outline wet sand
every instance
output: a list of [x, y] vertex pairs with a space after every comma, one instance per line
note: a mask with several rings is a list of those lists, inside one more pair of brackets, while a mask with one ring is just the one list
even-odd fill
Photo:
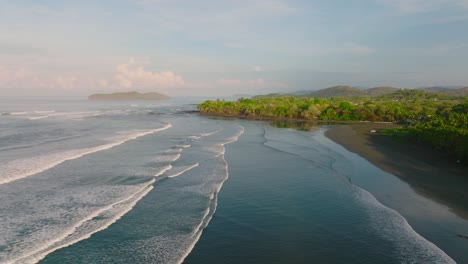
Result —
[[[459, 164], [452, 158], [431, 148], [430, 146], [423, 145], [413, 142], [400, 142], [389, 136], [378, 134], [379, 129], [395, 127], [396, 125], [389, 123], [370, 123], [364, 124], [330, 125], [327, 131], [326, 136], [347, 149], [363, 157], [378, 167], [398, 177], [409, 184], [415, 191], [422, 195], [445, 205], [452, 209], [452, 211], [464, 219], [468, 219], [468, 174], [468, 166]], [[371, 133], [370, 130], [377, 130], [377, 133]]]

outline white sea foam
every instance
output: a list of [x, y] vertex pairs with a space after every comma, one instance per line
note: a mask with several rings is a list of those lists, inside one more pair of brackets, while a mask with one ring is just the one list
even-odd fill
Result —
[[[106, 229], [118, 220], [135, 206], [137, 202], [149, 193], [153, 188], [152, 184], [156, 181], [153, 179], [139, 190], [131, 195], [123, 199], [101, 208], [90, 214], [65, 230], [63, 232], [60, 236], [56, 237], [52, 240], [45, 242], [39, 247], [32, 250], [27, 254], [6, 262], [7, 263], [36, 263], [49, 254], [57, 250], [71, 245], [88, 238], [96, 233]], [[101, 222], [104, 222], [100, 225], [95, 226], [95, 228], [91, 230], [85, 230], [84, 234], [77, 231], [88, 222], [119, 205], [124, 205], [122, 208], [108, 219]]]
[[225, 142], [215, 145], [216, 150], [215, 151], [219, 154], [216, 156], [223, 156], [225, 153], [225, 145], [235, 142], [239, 139], [239, 137], [245, 132], [244, 127], [240, 126], [240, 128], [238, 132], [233, 136], [229, 138], [227, 138]]
[[29, 113], [24, 111], [23, 111], [21, 112], [12, 112], [9, 114], [14, 115], [25, 115]]
[[170, 148], [172, 149], [168, 149], [164, 151], [164, 153], [169, 154], [177, 154], [182, 152], [184, 150], [181, 148]]
[[68, 119], [79, 119], [87, 117], [99, 115], [99, 112], [95, 111], [89, 111], [69, 112], [65, 112], [45, 111], [35, 111], [31, 113], [29, 113], [33, 115], [24, 116], [30, 120], [37, 120], [54, 117], [58, 117]]
[[176, 147], [181, 148], [188, 148], [192, 146], [189, 144], [184, 144], [186, 145], [182, 144], [179, 144], [181, 145], [176, 145]]
[[171, 169], [172, 169], [172, 165], [168, 165], [164, 167], [155, 174], [154, 177], [157, 177], [163, 174], [167, 171]]
[[214, 134], [219, 132], [220, 130], [221, 132], [221, 129], [217, 129], [217, 130], [210, 132], [200, 134], [201, 137], [206, 137]]
[[405, 218], [396, 211], [382, 204], [369, 192], [357, 186], [353, 185], [357, 189], [356, 198], [361, 202], [366, 205], [371, 219], [371, 224], [378, 234], [382, 236], [385, 240], [393, 241], [399, 251], [401, 261], [406, 263], [456, 263], [453, 259], [449, 257], [446, 253], [431, 242], [427, 240], [414, 230], [409, 224]]
[[33, 111], [34, 113], [39, 114], [48, 114], [53, 113], [56, 111], [54, 110], [37, 110]]
[[173, 162], [177, 160], [181, 157], [181, 154], [178, 154], [176, 155], [169, 160], [171, 162]]
[[186, 166], [179, 168], [177, 168], [181, 170], [177, 172], [168, 176], [168, 178], [173, 178], [179, 176], [188, 171], [194, 168], [199, 166], [199, 163], [197, 163], [192, 165]]
[[[207, 210], [204, 215], [202, 219], [200, 224], [196, 226], [194, 230], [199, 230], [194, 232], [195, 238], [181, 257], [176, 263], [179, 264], [183, 263], [185, 259], [191, 252], [199, 240], [203, 232], [204, 228], [208, 225], [216, 211], [217, 205], [217, 198], [214, 202], [213, 209], [211, 213]], [[215, 191], [210, 195], [210, 201], [214, 199], [217, 195], [221, 189], [225, 182], [229, 177], [229, 173], [228, 164], [223, 154], [221, 154], [222, 159], [225, 166], [225, 177], [217, 187]], [[239, 132], [234, 136], [224, 143], [222, 144], [223, 150], [224, 154], [224, 145], [232, 143], [238, 140], [240, 136], [245, 132], [244, 127], [240, 127]], [[210, 218], [205, 221], [206, 217]], [[205, 223], [205, 225], [202, 224]]]
[[204, 212], [201, 220], [199, 224], [193, 229], [192, 233], [192, 237], [196, 234], [201, 231], [204, 223], [211, 210], [210, 209], [209, 205], [208, 207]]
[[31, 158], [14, 160], [3, 165], [0, 165], [0, 184], [5, 184], [20, 179], [39, 173], [54, 167], [66, 161], [76, 159], [84, 156], [93, 153], [109, 149], [122, 144], [128, 141], [164, 130], [168, 129], [173, 126], [170, 123], [161, 128], [154, 129], [135, 132], [131, 134], [123, 135], [115, 139], [115, 141], [110, 143], [94, 147], [72, 150], [56, 153], [38, 156]]
[[194, 140], [195, 140], [205, 137], [212, 135], [219, 132], [220, 131], [222, 130], [220, 129], [216, 129], [218, 130], [212, 131], [213, 132], [202, 133], [198, 135], [189, 136], [188, 138]]
[[171, 154], [159, 155], [151, 160], [154, 162], [159, 163], [169, 163], [173, 162], [177, 160], [181, 157], [181, 154], [179, 153], [169, 153]]

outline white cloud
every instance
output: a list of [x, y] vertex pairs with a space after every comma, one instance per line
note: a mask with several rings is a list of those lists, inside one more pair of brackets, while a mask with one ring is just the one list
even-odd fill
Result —
[[96, 91], [126, 91], [130, 90], [145, 91], [157, 91], [166, 93], [170, 93], [176, 88], [184, 87], [186, 88], [197, 87], [196, 84], [192, 84], [185, 82], [183, 78], [172, 71], [153, 71], [145, 69], [141, 63], [132, 58], [126, 63], [117, 65], [114, 74], [101, 73], [101, 76], [75, 72], [51, 72], [35, 70], [33, 68], [0, 66], [0, 90], [4, 94], [21, 94], [27, 92], [34, 94], [44, 94], [65, 93], [72, 92], [76, 94], [85, 93]]
[[132, 58], [126, 63], [121, 64], [116, 67], [116, 72], [114, 79], [118, 87], [126, 89], [148, 90], [152, 89], [159, 90], [163, 90], [167, 91], [167, 89], [177, 87], [181, 87], [186, 84], [183, 78], [175, 73], [171, 71], [163, 71], [159, 72], [146, 70], [144, 67], [139, 64]]
[[457, 1], [459, 6], [466, 8], [468, 8], [468, 0], [459, 0]]
[[[78, 87], [85, 87], [90, 84], [84, 79], [81, 80], [72, 74], [52, 75], [35, 71], [22, 67], [0, 67], [0, 88], [4, 94], [10, 95], [19, 93], [23, 95], [28, 94], [42, 94], [43, 92], [47, 95], [47, 91], [60, 91], [65, 92]], [[31, 90], [32, 87], [34, 91]]]
[[252, 71], [257, 72], [263, 72], [266, 70], [262, 67], [260, 66], [257, 66], [253, 67]]

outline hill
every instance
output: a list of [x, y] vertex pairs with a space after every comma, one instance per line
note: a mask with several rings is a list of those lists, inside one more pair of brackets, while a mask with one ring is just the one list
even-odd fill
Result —
[[[315, 91], [313, 91], [303, 95], [303, 96], [310, 97], [326, 98], [335, 97], [353, 97], [366, 96], [375, 97], [396, 92], [401, 88], [389, 87], [384, 86], [365, 89], [357, 88], [357, 87], [338, 85], [340, 86], [335, 86]], [[293, 93], [294, 95], [298, 93]], [[300, 91], [301, 93], [304, 91]]]
[[446, 90], [440, 93], [448, 94], [446, 95], [459, 96], [468, 96], [468, 87], [464, 87], [462, 88], [456, 89], [452, 89]]
[[380, 87], [376, 87], [365, 90], [363, 91], [365, 92], [367, 96], [375, 97], [384, 95], [394, 93], [402, 89], [400, 88], [382, 86]]
[[[256, 95], [251, 98], [275, 97], [284, 96], [289, 97], [291, 96], [323, 98], [344, 97], [378, 97], [408, 90], [417, 91], [432, 94], [439, 94], [439, 96], [468, 96], [468, 87], [442, 86], [427, 87], [414, 89], [405, 89], [387, 86], [382, 86], [370, 88], [362, 88], [351, 86], [340, 85], [314, 91], [302, 90], [283, 94], [277, 93], [273, 93], [265, 95]], [[421, 95], [421, 93], [410, 94], [412, 95], [419, 94]]]
[[166, 96], [166, 95], [155, 92], [145, 93], [139, 93], [135, 91], [134, 91], [129, 92], [114, 93], [108, 94], [95, 94], [88, 96], [88, 100], [159, 100], [168, 99], [171, 97]]
[[304, 96], [311, 97], [325, 98], [330, 97], [341, 97], [360, 96], [364, 96], [365, 92], [361, 89], [349, 86], [337, 85], [339, 86], [335, 86], [315, 91], [309, 93]]

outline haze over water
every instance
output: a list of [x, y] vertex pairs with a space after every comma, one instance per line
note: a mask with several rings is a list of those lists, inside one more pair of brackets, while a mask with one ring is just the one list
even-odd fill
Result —
[[185, 259], [187, 263], [300, 263], [323, 262], [370, 263], [440, 263], [467, 262], [466, 241], [455, 235], [468, 233], [468, 223], [450, 212], [447, 208], [416, 194], [403, 182], [379, 169], [324, 137], [324, 127], [308, 132], [273, 127], [263, 122], [213, 119], [183, 112], [194, 109], [196, 100], [173, 99], [166, 101], [90, 102], [74, 98], [28, 99], [11, 98], [0, 103], [0, 263], [180, 263]]

